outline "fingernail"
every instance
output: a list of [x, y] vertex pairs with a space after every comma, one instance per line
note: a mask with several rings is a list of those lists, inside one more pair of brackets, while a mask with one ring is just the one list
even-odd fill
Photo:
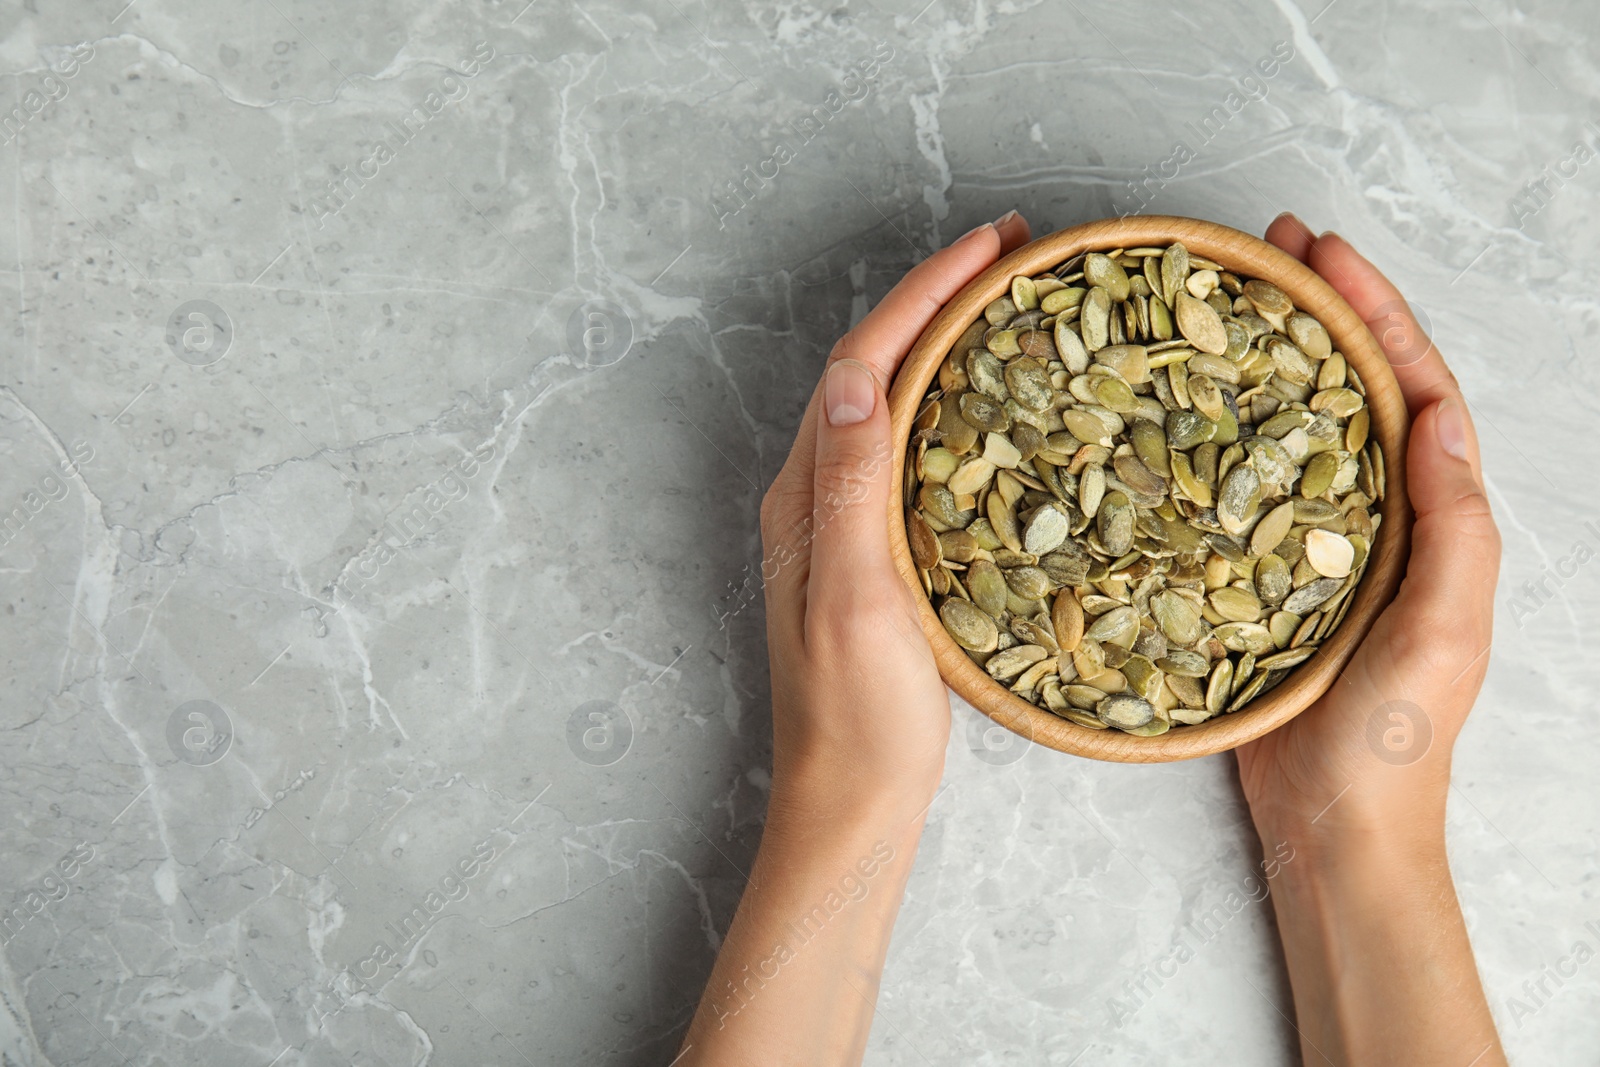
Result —
[[1461, 402], [1454, 398], [1446, 398], [1440, 402], [1436, 411], [1436, 431], [1441, 447], [1449, 454], [1465, 462], [1468, 458], [1467, 431], [1464, 411]]
[[832, 364], [827, 373], [824, 389], [825, 408], [830, 425], [837, 427], [850, 426], [866, 420], [872, 414], [875, 404], [876, 386], [871, 374], [865, 366], [853, 360], [845, 359]]
[[1004, 226], [1017, 217], [1018, 213], [1014, 208], [996, 220], [993, 224], [997, 229]]
[[1319, 236], [1318, 240], [1323, 240], [1331, 237], [1337, 239], [1342, 240], [1342, 237], [1334, 231], [1330, 230], [1326, 230]]
[[1288, 221], [1302, 233], [1311, 233], [1309, 228], [1293, 211], [1284, 211], [1273, 221]]
[[992, 228], [994, 224], [990, 223], [984, 223], [968, 231], [954, 242], [954, 244], [959, 244], [972, 238], [982, 232]]

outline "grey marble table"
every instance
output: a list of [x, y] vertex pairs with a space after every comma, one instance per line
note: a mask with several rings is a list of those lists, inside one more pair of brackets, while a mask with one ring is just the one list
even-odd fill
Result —
[[[1284, 208], [1347, 236], [1396, 278], [1426, 318], [1473, 402], [1505, 546], [1488, 683], [1458, 747], [1449, 825], [1452, 859], [1485, 982], [1513, 1058], [1542, 1065], [1594, 1063], [1600, 1037], [1596, 668], [1595, 465], [1600, 15], [1575, 1], [1222, 0], [1202, 5], [886, 0], [829, 7], [708, 0], [309, 3], [304, 0], [88, 0], [1, 13], [0, 286], [11, 309], [0, 408], [4, 698], [0, 705], [0, 1062], [19, 1065], [666, 1064], [687, 1024], [761, 835], [771, 749], [756, 515], [831, 343], [928, 250], [1016, 205], [1041, 231], [1134, 210], [1202, 216], [1257, 231]], [[1233, 905], [1259, 859], [1229, 757], [1142, 769], [990, 745], [975, 711], [955, 700], [948, 764], [897, 930], [866, 1061], [872, 1064], [1289, 1064], [1298, 1052], [1269, 903]]]

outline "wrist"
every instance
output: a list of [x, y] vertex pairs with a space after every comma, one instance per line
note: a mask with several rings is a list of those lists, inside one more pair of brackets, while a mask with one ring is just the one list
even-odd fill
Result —
[[1269, 852], [1285, 840], [1308, 862], [1302, 869], [1353, 862], [1386, 866], [1404, 865], [1407, 857], [1443, 855], [1448, 779], [1435, 785], [1431, 782], [1392, 783], [1367, 779], [1352, 783], [1312, 811], [1288, 805], [1252, 800], [1252, 815], [1264, 848]]
[[1262, 829], [1261, 840], [1267, 855], [1292, 848], [1293, 862], [1283, 865], [1293, 883], [1340, 884], [1373, 888], [1383, 891], [1442, 873], [1449, 878], [1442, 816], [1439, 820], [1344, 821], [1330, 825], [1308, 824]]
[[937, 776], [908, 782], [848, 773], [848, 768], [790, 766], [775, 774], [763, 836], [762, 851], [780, 854], [786, 863], [847, 865], [885, 844], [898, 853], [914, 851], [938, 784]]
[[925, 815], [938, 790], [943, 769], [943, 752], [935, 761], [923, 765], [886, 767], [875, 761], [840, 758], [835, 755], [800, 756], [775, 760], [769, 819], [794, 814], [830, 822], [869, 823], [908, 823], [920, 815]]

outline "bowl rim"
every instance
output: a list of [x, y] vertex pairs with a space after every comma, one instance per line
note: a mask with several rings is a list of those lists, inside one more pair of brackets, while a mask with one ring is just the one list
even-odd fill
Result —
[[[1409, 550], [1412, 515], [1405, 486], [1405, 452], [1410, 423], [1405, 401], [1390, 364], [1365, 322], [1325, 280], [1292, 256], [1258, 237], [1219, 223], [1179, 216], [1133, 215], [1082, 223], [1038, 237], [997, 261], [961, 289], [931, 321], [901, 364], [890, 393], [894, 487], [888, 510], [891, 551], [898, 571], [913, 591], [922, 625], [945, 682], [980, 712], [1029, 741], [1057, 750], [1104, 761], [1136, 763], [1169, 762], [1227, 751], [1282, 726], [1310, 706], [1337, 679], [1383, 608], [1392, 600], [1402, 579]], [[1020, 274], [1033, 276], [1084, 252], [1167, 245], [1179, 241], [1196, 254], [1244, 276], [1272, 282], [1327, 328], [1334, 347], [1361, 376], [1371, 414], [1371, 434], [1383, 451], [1386, 484], [1380, 538], [1346, 616], [1309, 659], [1295, 668], [1273, 690], [1238, 711], [1145, 739], [1113, 729], [1097, 731], [1082, 727], [1017, 697], [982, 671], [945, 631], [918, 577], [906, 534], [906, 465], [911, 426], [940, 367], [958, 338], [992, 300], [1009, 292], [1011, 278]]]

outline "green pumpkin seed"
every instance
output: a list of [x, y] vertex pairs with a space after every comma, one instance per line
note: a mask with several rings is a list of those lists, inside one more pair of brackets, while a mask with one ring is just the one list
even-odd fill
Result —
[[1304, 617], [1319, 607], [1335, 594], [1342, 584], [1341, 580], [1333, 578], [1321, 578], [1295, 590], [1284, 600], [1283, 609]]
[[1066, 515], [1054, 507], [1048, 505], [1038, 508], [1028, 522], [1023, 536], [1024, 550], [1037, 556], [1041, 556], [1054, 550], [1066, 540], [1070, 531], [1070, 522]]
[[1011, 285], [1011, 299], [1019, 310], [1026, 311], [1038, 308], [1040, 304], [1035, 285], [1032, 279], [1025, 276], [1018, 276], [1013, 278]]
[[1232, 622], [1255, 623], [1261, 613], [1261, 603], [1257, 596], [1247, 590], [1232, 586], [1228, 586], [1213, 591], [1207, 598], [1213, 609], [1223, 618]]
[[1169, 590], [1153, 596], [1149, 602], [1150, 610], [1155, 623], [1172, 643], [1179, 646], [1190, 646], [1200, 639], [1202, 621], [1199, 606], [1186, 597]]
[[966, 601], [958, 598], [950, 598], [941, 606], [939, 614], [946, 629], [957, 643], [970, 651], [981, 653], [993, 652], [998, 644], [998, 630], [992, 617]]
[[1254, 469], [1246, 464], [1239, 464], [1230, 470], [1218, 494], [1217, 516], [1225, 531], [1235, 536], [1242, 535], [1257, 512], [1261, 499], [1261, 482]]
[[1110, 343], [1111, 298], [1105, 288], [1096, 286], [1090, 290], [1082, 305], [1080, 317], [1080, 329], [1083, 343], [1088, 352], [1093, 353]]
[[1004, 432], [1010, 428], [1011, 420], [1002, 406], [986, 396], [976, 393], [967, 393], [960, 396], [959, 405], [962, 418], [978, 431], [991, 432]]
[[1215, 628], [1215, 636], [1228, 650], [1240, 652], [1251, 652], [1259, 654], [1270, 651], [1275, 647], [1270, 632], [1266, 626], [1252, 622], [1229, 622]]
[[1105, 551], [1113, 556], [1120, 556], [1128, 551], [1132, 546], [1134, 530], [1134, 520], [1133, 507], [1126, 495], [1118, 490], [1106, 494], [1097, 511], [1096, 519], [1098, 535]]
[[1010, 393], [1019, 403], [1033, 411], [1044, 411], [1051, 406], [1054, 394], [1048, 374], [1043, 367], [1030, 358], [1024, 357], [1012, 361], [1004, 368], [1004, 381]]
[[1204, 442], [1211, 441], [1216, 432], [1217, 424], [1203, 415], [1187, 411], [1173, 411], [1168, 413], [1165, 425], [1165, 431], [1170, 447], [1182, 451], [1187, 451]]
[[1258, 557], [1265, 557], [1275, 549], [1288, 534], [1295, 520], [1295, 509], [1292, 503], [1286, 502], [1276, 507], [1260, 520], [1251, 536], [1251, 553]]
[[1203, 656], [1195, 652], [1179, 648], [1170, 648], [1165, 656], [1156, 661], [1156, 665], [1172, 677], [1197, 678], [1206, 676], [1210, 668], [1209, 661]]
[[1021, 645], [1016, 647], [999, 652], [987, 661], [985, 668], [992, 677], [1002, 681], [1008, 681], [1016, 677], [1030, 667], [1044, 660], [1048, 655], [1048, 650], [1038, 645]]
[[1129, 279], [1125, 270], [1108, 256], [1098, 253], [1090, 253], [1085, 258], [1083, 269], [1085, 281], [1092, 287], [1100, 287], [1106, 290], [1111, 301], [1118, 302], [1126, 300], [1130, 294]]
[[1189, 256], [1186, 247], [1180, 243], [1174, 243], [1163, 254], [1160, 267], [1161, 293], [1162, 298], [1168, 306], [1172, 306], [1176, 294], [1184, 289], [1190, 270]]
[[1266, 554], [1257, 562], [1255, 573], [1255, 580], [1258, 596], [1267, 604], [1278, 604], [1289, 594], [1291, 587], [1291, 573], [1288, 563], [1281, 557], [1275, 554]]
[[1146, 699], [1130, 694], [1115, 694], [1103, 698], [1096, 707], [1096, 712], [1100, 720], [1109, 726], [1125, 730], [1135, 729], [1150, 724], [1155, 717], [1155, 709]]
[[1231, 692], [1231, 685], [1234, 667], [1233, 662], [1226, 657], [1217, 662], [1212, 672], [1207, 686], [1205, 704], [1208, 711], [1214, 715], [1222, 713]]

